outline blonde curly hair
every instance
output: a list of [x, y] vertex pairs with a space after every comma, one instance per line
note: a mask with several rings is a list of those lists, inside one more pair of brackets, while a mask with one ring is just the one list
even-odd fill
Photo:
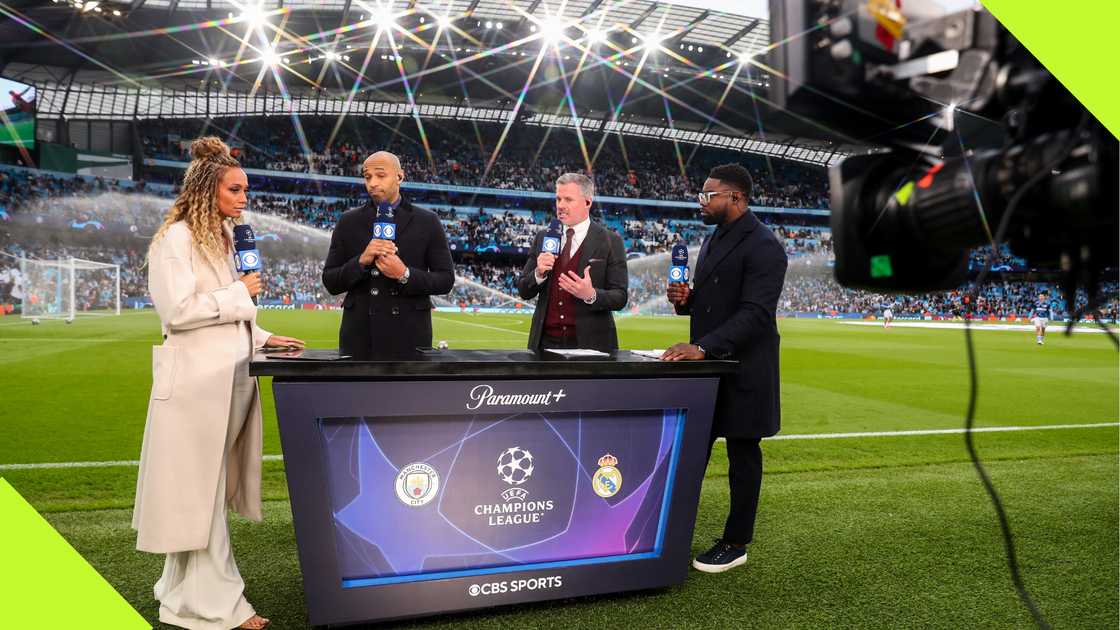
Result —
[[217, 137], [208, 136], [194, 140], [190, 147], [191, 162], [185, 173], [180, 193], [169, 210], [162, 225], [153, 236], [149, 252], [165, 234], [171, 225], [179, 221], [185, 221], [192, 235], [194, 243], [212, 262], [220, 263], [226, 253], [226, 245], [223, 238], [222, 223], [225, 218], [220, 213], [217, 203], [217, 190], [219, 182], [229, 168], [240, 168], [240, 163], [231, 155], [229, 147]]

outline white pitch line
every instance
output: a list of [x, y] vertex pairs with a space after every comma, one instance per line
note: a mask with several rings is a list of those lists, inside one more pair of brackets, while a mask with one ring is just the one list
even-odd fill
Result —
[[[135, 467], [139, 466], [139, 460], [119, 460], [116, 461], [59, 462], [34, 463], [16, 464], [0, 464], [0, 471], [9, 470], [29, 470], [52, 469], [122, 467]], [[263, 455], [263, 461], [282, 461], [282, 455]]]
[[[917, 328], [951, 330], [962, 330], [966, 327], [961, 322], [937, 322], [895, 321], [891, 324], [891, 328]], [[1031, 332], [1035, 331], [1033, 325], [1027, 324], [1003, 324], [979, 323], [971, 325], [972, 330]], [[856, 326], [867, 326], [883, 328], [884, 326], [881, 320], [874, 321], [840, 321], [841, 325]], [[1061, 322], [1052, 323], [1046, 328], [1051, 335], [1064, 335], [1065, 323]], [[1105, 332], [1098, 327], [1078, 326], [1072, 330], [1076, 333], [1090, 333], [1101, 334]]]
[[[797, 434], [781, 435], [765, 438], [767, 441], [780, 440], [844, 439], [867, 437], [897, 437], [954, 434], [963, 434], [967, 431], [963, 428], [946, 429], [908, 430], [880, 432], [862, 432], [815, 434]], [[1010, 432], [1023, 431], [1119, 427], [1120, 422], [1108, 423], [1085, 423], [1052, 425], [979, 427], [971, 429], [973, 433]], [[725, 439], [719, 438], [720, 442]]]
[[[957, 434], [965, 433], [963, 428], [950, 429], [911, 430], [878, 432], [864, 432], [817, 434], [798, 434], [780, 435], [765, 439], [769, 441], [776, 440], [841, 439], [864, 437], [888, 437]], [[128, 467], [135, 467], [139, 465], [139, 460], [121, 460], [113, 461], [57, 462], [10, 464], [0, 464], [0, 471], [13, 470], [66, 469], [77, 468]], [[1052, 425], [984, 427], [972, 429], [976, 433], [1097, 428], [1120, 426], [1120, 421], [1106, 423], [1087, 423]], [[263, 455], [263, 461], [283, 461], [282, 455]]]
[[454, 319], [436, 316], [432, 316], [435, 319], [449, 322], [453, 324], [459, 324], [471, 326], [498, 331], [512, 334], [528, 336], [528, 332], [520, 331], [472, 322], [463, 321]]

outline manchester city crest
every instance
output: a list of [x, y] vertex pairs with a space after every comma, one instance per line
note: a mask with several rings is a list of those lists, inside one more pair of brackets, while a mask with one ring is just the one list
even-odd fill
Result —
[[418, 462], [407, 465], [400, 470], [395, 482], [397, 497], [406, 505], [417, 507], [427, 504], [437, 495], [439, 487], [439, 476], [437, 471], [431, 466], [425, 463]]
[[622, 484], [622, 477], [621, 473], [617, 467], [619, 460], [608, 452], [598, 460], [600, 467], [593, 476], [592, 483], [593, 489], [596, 494], [601, 497], [606, 498], [612, 497], [620, 491]]

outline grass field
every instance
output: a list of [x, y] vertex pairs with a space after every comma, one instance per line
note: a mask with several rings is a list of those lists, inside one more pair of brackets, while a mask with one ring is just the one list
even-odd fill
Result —
[[[766, 474], [756, 538], [747, 567], [716, 576], [692, 572], [684, 586], [653, 592], [559, 602], [417, 621], [408, 627], [632, 627], [637, 628], [976, 627], [1014, 628], [1031, 625], [1011, 590], [993, 512], [971, 468], [959, 433], [801, 439], [795, 436], [960, 428], [968, 394], [962, 331], [846, 326], [830, 321], [782, 321], [783, 437], [763, 442]], [[1054, 627], [1116, 627], [1120, 584], [1118, 536], [1118, 409], [1120, 394], [1117, 355], [1103, 335], [1051, 336], [1038, 348], [1030, 332], [984, 331], [975, 335], [981, 372], [978, 425], [1023, 427], [1107, 423], [1111, 426], [979, 433], [976, 440], [1010, 512], [1027, 583]], [[153, 624], [158, 609], [150, 591], [161, 570], [162, 558], [133, 551], [135, 536], [128, 527], [138, 458], [150, 379], [150, 346], [159, 340], [158, 321], [151, 312], [36, 326], [13, 318], [0, 319], [0, 396], [6, 412], [4, 438], [0, 443], [0, 472]], [[233, 519], [233, 543], [251, 602], [280, 628], [300, 628], [306, 623], [282, 462], [265, 462], [265, 523]], [[458, 348], [523, 347], [529, 320], [524, 316], [435, 314], [435, 336]], [[693, 547], [701, 552], [721, 530], [727, 503], [726, 459], [718, 448], [705, 479]], [[335, 347], [339, 315], [331, 312], [263, 312], [260, 323], [274, 332], [302, 337], [313, 347]], [[660, 348], [688, 337], [686, 318], [620, 318], [620, 342], [626, 348]], [[266, 454], [280, 453], [270, 386], [264, 378]], [[119, 465], [21, 469], [12, 464], [118, 461]]]

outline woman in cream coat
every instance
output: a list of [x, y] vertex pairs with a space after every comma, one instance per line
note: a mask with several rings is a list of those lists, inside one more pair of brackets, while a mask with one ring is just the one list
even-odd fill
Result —
[[230, 550], [226, 505], [249, 519], [261, 521], [262, 417], [256, 380], [248, 376], [248, 365], [253, 349], [264, 347], [302, 347], [302, 341], [269, 333], [257, 326], [253, 298], [262, 290], [259, 273], [238, 278], [233, 262], [232, 227], [245, 207], [248, 186], [245, 173], [219, 138], [197, 139], [191, 146], [192, 159], [179, 195], [149, 249], [149, 291], [161, 321], [164, 344], [153, 348], [153, 383], [143, 441], [133, 521], [139, 550], [167, 554], [163, 572], [153, 591], [160, 602], [159, 621], [191, 629], [264, 628], [268, 623], [244, 599], [244, 585]]

